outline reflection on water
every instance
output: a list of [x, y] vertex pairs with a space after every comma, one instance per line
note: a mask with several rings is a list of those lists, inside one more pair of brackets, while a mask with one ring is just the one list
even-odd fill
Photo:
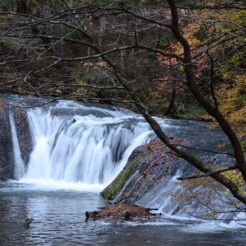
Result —
[[[245, 245], [246, 237], [246, 230], [231, 230], [217, 227], [215, 232], [211, 233], [205, 232], [201, 230], [195, 231], [196, 222], [173, 221], [158, 217], [151, 221], [134, 222], [134, 221], [127, 222], [121, 221], [116, 222], [108, 221], [84, 221], [84, 212], [88, 210], [92, 210], [105, 205], [104, 200], [97, 193], [67, 190], [42, 190], [33, 188], [30, 184], [6, 183], [0, 183], [0, 246], [17, 245], [105, 245], [134, 246], [143, 245], [188, 246], [193, 245], [198, 246], [202, 245], [206, 246], [215, 245]], [[35, 219], [28, 230], [24, 226], [24, 220], [31, 217]], [[194, 225], [190, 226], [192, 222]]]

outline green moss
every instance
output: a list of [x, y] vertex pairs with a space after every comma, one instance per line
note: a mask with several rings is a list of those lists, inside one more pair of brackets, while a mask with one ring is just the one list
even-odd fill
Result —
[[115, 197], [120, 191], [128, 179], [136, 169], [141, 162], [141, 159], [142, 161], [144, 155], [141, 155], [141, 157], [138, 153], [133, 159], [130, 159], [130, 160], [125, 167], [110, 185], [104, 189], [101, 193], [101, 194], [104, 198], [109, 200], [113, 200]]

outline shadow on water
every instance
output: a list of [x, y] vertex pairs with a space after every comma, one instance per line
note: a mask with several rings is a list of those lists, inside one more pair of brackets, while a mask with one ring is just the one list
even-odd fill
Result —
[[[29, 184], [22, 184], [11, 182], [1, 182], [0, 187], [0, 245], [6, 246], [11, 245], [112, 245], [129, 246], [146, 245], [187, 246], [194, 245], [198, 246], [202, 245], [206, 246], [215, 245], [245, 245], [246, 235], [246, 231], [239, 229], [235, 230], [218, 227], [211, 225], [203, 227], [195, 221], [188, 221], [169, 220], [161, 218], [157, 216], [154, 220], [138, 222], [134, 221], [127, 222], [119, 221], [84, 221], [84, 212], [88, 210], [94, 210], [105, 205], [105, 201], [96, 192], [85, 192], [70, 190], [48, 190], [40, 189]], [[33, 218], [34, 220], [29, 229], [24, 227], [24, 222], [26, 218]]]

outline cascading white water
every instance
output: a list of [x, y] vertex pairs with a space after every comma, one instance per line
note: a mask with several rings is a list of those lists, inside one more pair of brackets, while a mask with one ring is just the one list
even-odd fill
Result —
[[[114, 178], [122, 169], [126, 163], [129, 156], [135, 148], [149, 141], [151, 132], [147, 124], [140, 120], [136, 119], [138, 116], [130, 112], [121, 110], [111, 110], [93, 107], [86, 107], [70, 102], [62, 102], [47, 111], [39, 108], [28, 111], [28, 118], [34, 144], [34, 148], [31, 154], [28, 168], [23, 180], [26, 181], [39, 180], [60, 181], [72, 183], [78, 183], [107, 186]], [[60, 107], [68, 111], [76, 109], [84, 110], [83, 116], [75, 115], [70, 117], [62, 115], [62, 116], [52, 114], [52, 110], [60, 109]]]
[[[137, 146], [147, 143], [153, 137], [153, 133], [141, 117], [129, 111], [119, 109], [115, 110], [104, 109], [95, 107], [88, 107], [77, 104], [73, 102], [60, 102], [55, 106], [28, 110], [27, 115], [32, 136], [33, 148], [25, 173], [24, 163], [21, 157], [20, 145], [18, 141], [19, 128], [17, 128], [13, 115], [10, 112], [9, 119], [11, 130], [15, 164], [15, 178], [21, 182], [28, 183], [37, 183], [46, 188], [54, 188], [77, 189], [91, 191], [95, 190], [99, 191], [112, 181], [125, 165], [130, 155]], [[190, 217], [186, 210], [187, 206], [180, 207], [180, 204], [172, 199], [172, 193], [182, 193], [183, 188], [176, 179], [183, 174], [180, 169], [171, 179], [158, 180], [157, 185], [144, 194], [137, 202], [140, 205], [147, 207], [158, 208], [157, 212], [165, 213], [165, 217], [171, 214], [177, 214], [178, 218], [183, 219], [180, 215]], [[245, 221], [245, 213], [235, 214], [235, 221]], [[157, 119], [163, 128], [171, 126], [168, 121]], [[132, 183], [135, 173], [134, 173], [125, 184], [123, 188]], [[222, 213], [218, 218], [219, 220], [228, 219]], [[123, 194], [123, 189], [118, 195], [119, 198]], [[172, 130], [176, 127], [172, 125]], [[234, 219], [230, 215], [230, 219]]]
[[11, 132], [12, 140], [13, 150], [14, 154], [15, 168], [15, 179], [19, 180], [23, 176], [25, 172], [24, 163], [22, 159], [21, 154], [20, 148], [17, 135], [16, 126], [14, 120], [14, 118], [12, 114], [9, 115], [9, 116]]

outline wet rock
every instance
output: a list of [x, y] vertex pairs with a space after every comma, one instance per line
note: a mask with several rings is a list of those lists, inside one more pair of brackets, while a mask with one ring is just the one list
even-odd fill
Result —
[[30, 130], [28, 122], [26, 110], [24, 105], [16, 106], [14, 105], [15, 100], [10, 97], [6, 97], [6, 95], [0, 95], [0, 123], [1, 121], [0, 128], [0, 179], [4, 180], [9, 179], [14, 179], [14, 168], [15, 170], [13, 147], [11, 130], [10, 119], [10, 114], [12, 114], [14, 118], [15, 125], [21, 153], [21, 157], [26, 165], [28, 163], [30, 154], [32, 150], [32, 142]]
[[22, 159], [26, 165], [28, 163], [29, 159], [32, 149], [32, 141], [30, 129], [27, 117], [26, 108], [16, 107], [14, 108], [13, 109], [15, 122], [17, 134], [19, 142]]
[[142, 147], [137, 148], [131, 155], [126, 166], [125, 167], [122, 171], [117, 177], [109, 186], [105, 188], [101, 194], [103, 197], [109, 200], [114, 200], [117, 195], [123, 188], [126, 184], [129, 179], [129, 177], [131, 177], [133, 173], [135, 173], [146, 157], [145, 158], [144, 152], [145, 146], [140, 146]]
[[14, 165], [13, 150], [12, 145], [11, 132], [9, 114], [10, 109], [8, 107], [4, 101], [0, 99], [0, 151], [0, 179], [5, 180], [14, 178]]
[[[166, 147], [156, 138], [148, 144], [138, 147], [131, 155], [126, 166], [110, 185], [103, 190], [101, 194], [103, 197], [116, 203], [138, 204], [139, 206], [159, 208], [166, 213], [184, 216], [195, 216], [206, 219], [211, 217], [216, 218], [221, 215], [212, 213], [220, 210], [222, 206], [224, 210], [233, 210], [232, 201], [236, 202], [221, 185], [209, 178], [198, 179], [190, 182], [179, 182], [176, 177], [187, 177], [195, 174], [199, 171], [182, 159], [177, 157], [176, 154]], [[221, 165], [225, 166], [230, 165], [233, 161], [229, 155], [221, 154], [215, 154], [214, 151], [223, 152], [228, 152], [232, 151], [228, 147], [228, 141], [220, 130], [209, 130], [204, 123], [193, 122], [195, 123], [179, 131], [179, 128], [175, 128], [177, 132], [174, 132], [170, 139], [178, 144], [187, 146], [189, 151], [209, 165], [212, 164], [214, 168]], [[224, 143], [222, 150], [220, 143]], [[202, 150], [204, 149], [213, 151], [211, 152]]]
[[129, 159], [127, 164], [123, 170], [110, 185], [103, 190], [101, 194], [104, 198], [118, 202], [133, 203], [137, 201], [156, 185], [157, 185], [159, 181], [167, 176], [171, 176], [174, 174], [177, 167], [174, 163], [177, 161], [177, 156], [157, 140], [154, 140], [149, 144], [138, 147], [132, 154]]

